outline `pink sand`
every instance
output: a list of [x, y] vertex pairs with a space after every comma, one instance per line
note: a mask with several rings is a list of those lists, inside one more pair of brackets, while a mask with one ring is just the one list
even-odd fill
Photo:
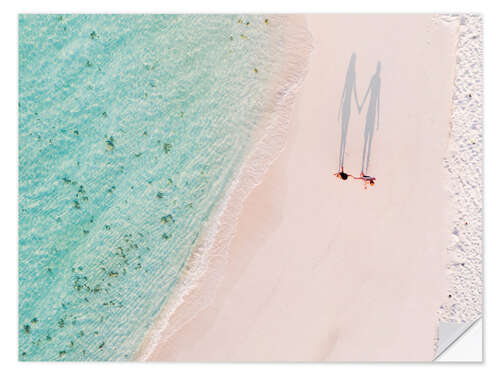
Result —
[[[314, 44], [308, 72], [294, 107], [287, 145], [259, 185], [246, 200], [239, 220], [237, 232], [230, 246], [227, 266], [208, 270], [225, 273], [212, 302], [184, 325], [184, 318], [199, 310], [201, 297], [210, 291], [202, 284], [175, 312], [150, 360], [187, 361], [425, 361], [433, 359], [439, 307], [445, 297], [446, 197], [442, 159], [446, 151], [453, 84], [456, 36], [454, 25], [443, 25], [431, 15], [307, 15], [306, 19]], [[358, 93], [363, 96], [379, 59], [382, 63], [380, 129], [374, 133], [370, 171], [377, 178], [376, 185], [365, 190], [359, 181], [342, 182], [331, 174], [337, 170], [340, 130], [337, 117], [348, 61], [353, 52], [357, 53], [356, 69]], [[347, 172], [358, 175], [360, 170], [365, 112], [359, 115], [353, 111], [348, 135], [345, 166]]]

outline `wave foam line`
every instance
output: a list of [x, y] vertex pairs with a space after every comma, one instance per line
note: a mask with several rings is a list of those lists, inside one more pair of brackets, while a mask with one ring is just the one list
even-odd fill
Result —
[[290, 113], [297, 94], [308, 71], [309, 59], [313, 48], [311, 36], [303, 16], [269, 16], [270, 22], [282, 22], [285, 29], [285, 51], [289, 54], [286, 59], [287, 65], [283, 75], [277, 79], [276, 86], [275, 103], [269, 117], [256, 133], [256, 142], [240, 168], [236, 176], [209, 221], [180, 278], [136, 355], [136, 360], [145, 361], [151, 357], [159, 343], [165, 342], [184, 325], [190, 321], [215, 298], [216, 288], [224, 274], [213, 272], [212, 279], [203, 282], [203, 286], [209, 290], [199, 303], [197, 311], [185, 317], [172, 327], [171, 320], [175, 312], [183, 303], [188, 295], [192, 294], [201, 284], [201, 279], [207, 276], [211, 264], [223, 267], [227, 262], [227, 255], [231, 241], [235, 234], [239, 217], [245, 200], [253, 189], [260, 184], [266, 172], [285, 146], [290, 122]]

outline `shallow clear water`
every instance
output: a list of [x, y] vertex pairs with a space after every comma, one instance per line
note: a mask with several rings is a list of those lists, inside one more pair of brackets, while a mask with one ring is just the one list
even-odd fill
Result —
[[214, 206], [220, 199], [251, 144], [252, 134], [271, 102], [271, 79], [282, 69], [276, 46], [280, 39], [280, 26], [266, 21], [266, 16], [58, 15], [24, 15], [19, 18], [19, 354], [20, 360], [130, 360], [176, 281]]

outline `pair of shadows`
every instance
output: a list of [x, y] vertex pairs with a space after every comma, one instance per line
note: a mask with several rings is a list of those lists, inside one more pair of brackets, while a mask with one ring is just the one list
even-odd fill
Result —
[[[376, 71], [372, 77], [361, 104], [359, 102], [356, 87], [356, 75], [355, 71], [356, 55], [354, 52], [350, 59], [339, 109], [338, 118], [341, 122], [341, 138], [339, 160], [339, 171], [335, 174], [344, 181], [350, 177], [363, 180], [373, 186], [375, 178], [368, 176], [368, 171], [370, 160], [372, 140], [376, 121], [377, 125], [377, 131], [379, 127], [380, 99], [381, 80], [380, 77], [381, 65], [380, 60], [377, 64]], [[351, 113], [352, 99], [353, 93], [358, 113], [360, 113], [369, 95], [370, 97], [366, 116], [364, 138], [363, 153], [360, 177], [355, 177], [344, 172], [344, 157], [349, 124]]]

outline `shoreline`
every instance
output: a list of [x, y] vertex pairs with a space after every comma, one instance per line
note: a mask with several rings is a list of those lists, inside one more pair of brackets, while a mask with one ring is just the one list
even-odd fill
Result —
[[[437, 22], [431, 14], [398, 16], [306, 15], [307, 23], [313, 38], [314, 49], [309, 60], [309, 71], [297, 95], [297, 101], [292, 110], [290, 130], [284, 149], [245, 200], [229, 250], [227, 270], [217, 287], [217, 294], [210, 294], [217, 267], [205, 273], [208, 283], [193, 291], [170, 317], [171, 329], [163, 333], [149, 360], [165, 361], [429, 361], [433, 359], [439, 309], [446, 292], [445, 270], [447, 237], [445, 173], [442, 163], [448, 140], [449, 107], [453, 96], [454, 27]], [[353, 51], [358, 53], [357, 73], [359, 89], [364, 94], [378, 60], [382, 60], [382, 90], [381, 129], [375, 134], [372, 170], [378, 181], [366, 190], [357, 182], [341, 182], [332, 175], [337, 166], [339, 128], [336, 119], [348, 61]], [[350, 126], [346, 156], [347, 172], [354, 172], [360, 163], [363, 117], [354, 115]], [[411, 62], [418, 62], [422, 67], [414, 70]], [[213, 301], [202, 310], [200, 304]]]
[[[306, 26], [304, 16], [294, 15], [283, 15], [287, 22], [286, 28], [290, 31], [285, 49], [292, 51], [295, 42], [303, 43], [304, 47], [303, 55], [295, 53], [290, 56], [285, 70], [282, 76], [277, 78], [273, 84], [277, 88], [270, 118], [265, 118], [262, 125], [257, 128], [254, 134], [254, 140], [250, 150], [229, 187], [208, 221], [200, 237], [199, 243], [193, 251], [178, 283], [153, 324], [134, 357], [141, 362], [149, 359], [160, 342], [166, 340], [186, 323], [196, 315], [198, 311], [182, 321], [172, 323], [171, 318], [187, 297], [199, 292], [200, 287], [208, 293], [202, 297], [203, 303], [197, 308], [200, 312], [213, 300], [218, 283], [222, 277], [227, 249], [235, 233], [239, 214], [247, 197], [262, 181], [264, 175], [285, 146], [290, 120], [288, 115], [304, 78], [307, 74], [309, 56], [311, 52], [311, 38]], [[213, 279], [201, 281], [208, 276], [208, 268], [221, 270], [221, 274], [217, 274]]]

